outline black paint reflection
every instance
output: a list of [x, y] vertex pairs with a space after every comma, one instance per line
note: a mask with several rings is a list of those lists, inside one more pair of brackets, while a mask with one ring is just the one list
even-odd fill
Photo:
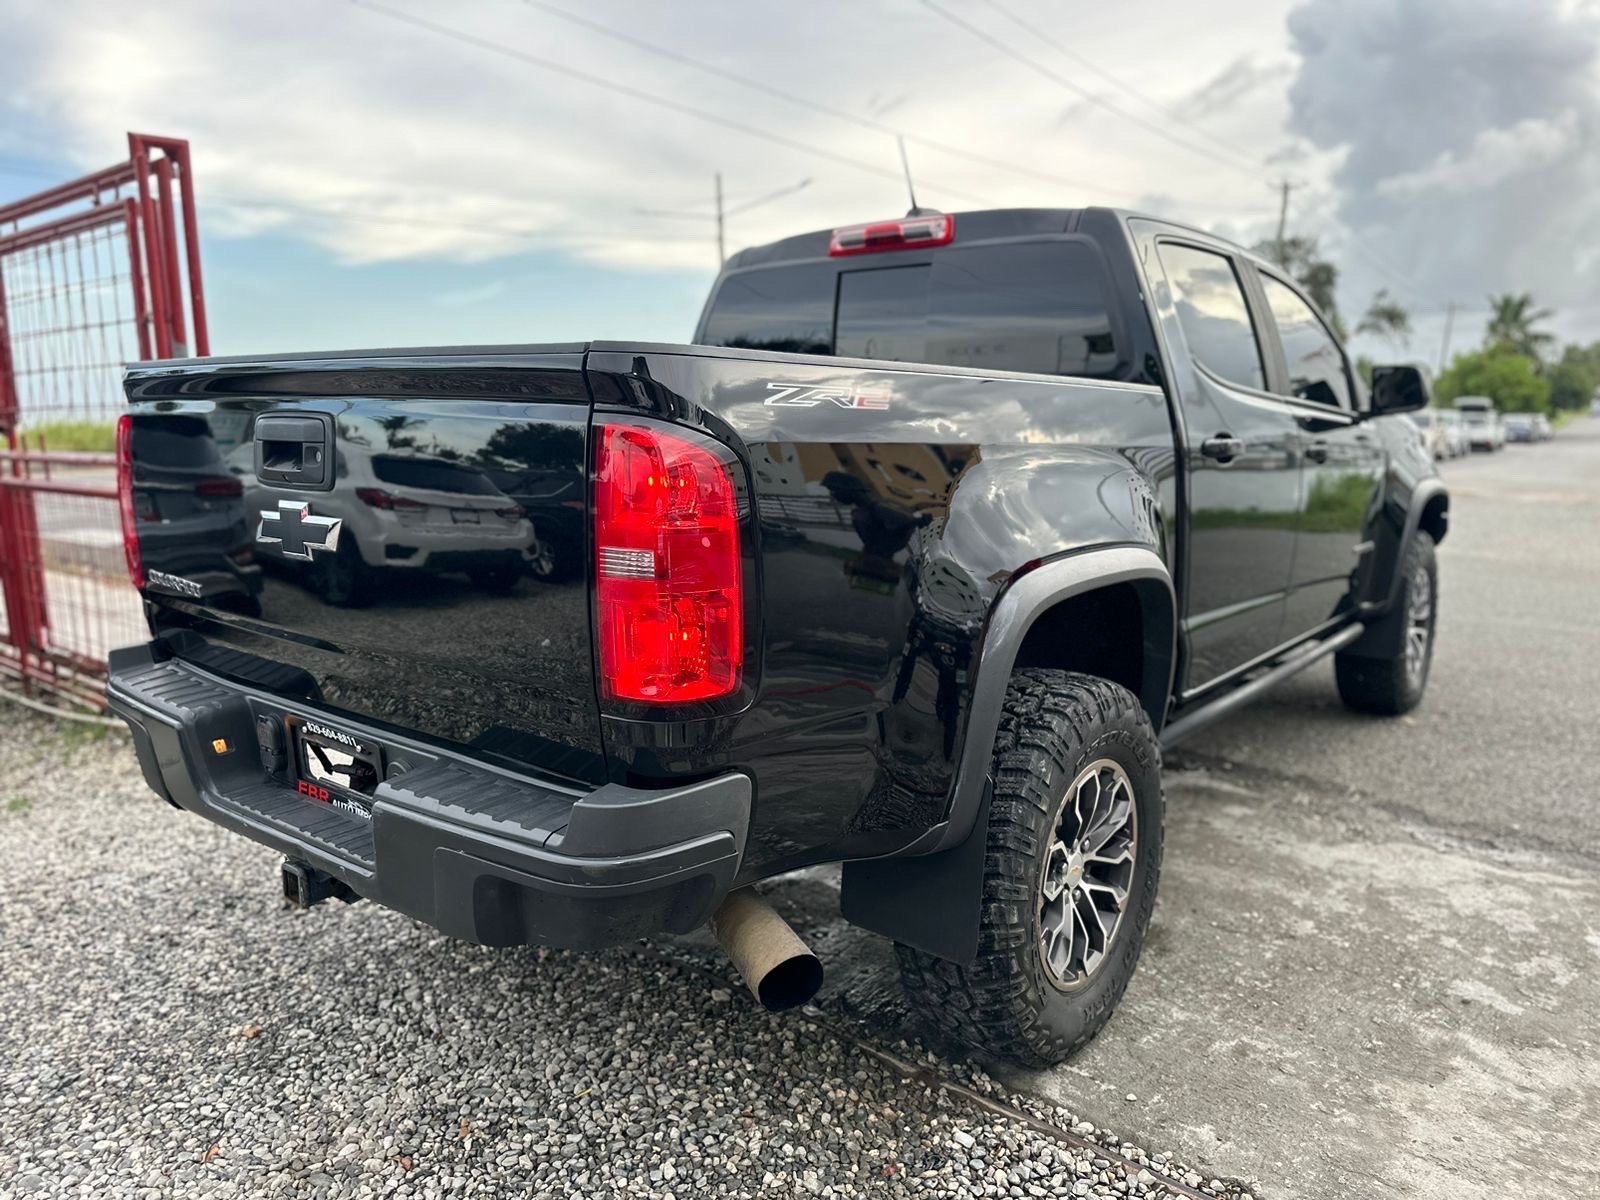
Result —
[[[255, 476], [254, 417], [269, 405], [251, 396], [217, 401], [163, 402], [172, 414], [136, 414], [135, 430], [159, 420], [180, 420], [210, 433], [216, 454], [210, 468], [233, 489], [230, 542], [218, 531], [193, 538], [213, 559], [224, 546], [241, 546], [259, 563], [249, 619], [235, 619], [242, 606], [150, 592], [158, 633], [189, 638], [187, 655], [202, 638], [214, 668], [264, 686], [277, 686], [291, 671], [333, 708], [476, 747], [492, 755], [591, 780], [602, 777], [586, 589], [569, 575], [581, 565], [584, 549], [582, 503], [586, 458], [587, 404], [377, 398], [278, 400], [270, 412], [328, 412], [334, 427], [334, 486], [325, 492], [268, 485]], [[299, 560], [284, 552], [299, 545], [257, 541], [263, 512], [276, 510], [283, 500], [340, 525], [336, 543]]]
[[636, 779], [731, 767], [752, 773], [759, 797], [743, 871], [748, 878], [818, 859], [889, 852], [944, 818], [971, 690], [975, 654], [994, 596], [1023, 564], [1099, 543], [1168, 545], [1177, 467], [1166, 406], [1155, 391], [892, 370], [877, 372], [729, 358], [590, 354], [596, 401], [711, 427], [745, 447], [757, 504], [764, 639], [759, 692], [748, 711], [674, 730], [672, 743], [637, 722], [606, 721], [607, 750]]
[[148, 587], [155, 593], [181, 596], [235, 612], [258, 616], [261, 570], [257, 563], [241, 483], [228, 472], [208, 422], [196, 416], [158, 413], [134, 424], [132, 446], [135, 465], [132, 483], [135, 516]]

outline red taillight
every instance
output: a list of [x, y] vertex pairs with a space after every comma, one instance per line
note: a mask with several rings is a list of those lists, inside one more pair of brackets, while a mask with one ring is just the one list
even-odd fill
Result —
[[240, 479], [228, 477], [215, 477], [202, 480], [195, 485], [195, 493], [199, 496], [207, 498], [240, 498], [243, 494], [243, 487]]
[[526, 516], [526, 511], [521, 505], [500, 506], [494, 510], [496, 516], [508, 521], [519, 521]]
[[119, 507], [125, 556], [130, 579], [136, 589], [144, 589], [145, 579], [138, 537], [133, 491], [131, 429], [131, 415], [124, 413], [118, 419], [116, 430], [116, 455]]
[[728, 695], [739, 687], [743, 652], [743, 603], [738, 518], [732, 454], [719, 454], [713, 444], [639, 423], [599, 427], [594, 508], [602, 691], [607, 698], [666, 703], [703, 700]]
[[935, 247], [950, 244], [954, 236], [954, 217], [949, 215], [916, 217], [844, 227], [833, 231], [829, 251], [830, 256], [847, 256], [886, 251]]
[[396, 496], [381, 489], [373, 488], [356, 488], [356, 496], [370, 507], [388, 511], [420, 511], [427, 507], [424, 503], [408, 498]]

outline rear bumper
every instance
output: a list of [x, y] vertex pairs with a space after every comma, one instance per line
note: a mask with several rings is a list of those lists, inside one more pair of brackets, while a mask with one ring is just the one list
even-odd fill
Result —
[[[654, 934], [686, 932], [704, 923], [730, 888], [742, 856], [751, 806], [751, 782], [737, 773], [661, 792], [609, 785], [587, 792], [509, 772], [231, 682], [178, 660], [159, 660], [148, 647], [113, 652], [107, 693], [111, 709], [128, 723], [144, 775], [151, 788], [171, 803], [324, 871], [357, 892], [460, 938], [489, 945], [533, 944], [586, 950]], [[292, 756], [274, 760], [258, 748], [258, 722], [324, 722], [380, 748], [388, 773], [370, 797], [370, 819], [306, 797], [298, 792]]]

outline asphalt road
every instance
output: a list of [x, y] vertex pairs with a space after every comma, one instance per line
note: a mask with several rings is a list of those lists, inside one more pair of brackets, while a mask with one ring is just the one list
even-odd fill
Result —
[[[1160, 899], [1142, 966], [1108, 1029], [1073, 1063], [1048, 1073], [999, 1072], [1008, 1083], [1182, 1154], [1211, 1174], [1260, 1180], [1268, 1196], [1409, 1197], [1600, 1195], [1600, 705], [1600, 420], [1580, 419], [1551, 442], [1444, 464], [1453, 497], [1450, 533], [1440, 548], [1441, 614], [1430, 691], [1417, 711], [1396, 721], [1357, 716], [1340, 706], [1329, 662], [1309, 669], [1258, 705], [1201, 734], [1168, 761], [1166, 858]], [[833, 921], [818, 921], [821, 937], [849, 945], [831, 1002], [892, 1030], [900, 1020], [882, 947]]]
[[1068, 1066], [1044, 1074], [992, 1069], [920, 1045], [900, 1003], [888, 947], [838, 920], [835, 872], [813, 871], [778, 883], [772, 895], [826, 959], [830, 979], [814, 1013], [773, 1019], [724, 983], [728, 971], [706, 939], [587, 956], [465, 948], [369, 904], [287, 914], [273, 897], [272, 854], [163, 806], [142, 788], [125, 742], [64, 744], [55, 728], [0, 708], [0, 855], [9, 879], [0, 907], [0, 1196], [717, 1195], [1117, 1195], [1194, 1188], [1271, 1197], [1521, 1197], [1600, 1194], [1600, 741], [1592, 696], [1600, 665], [1593, 597], [1600, 594], [1600, 423], [1583, 420], [1552, 443], [1448, 464], [1453, 530], [1443, 546], [1440, 640], [1428, 699], [1412, 717], [1386, 722], [1345, 713], [1325, 663], [1194, 742], [1168, 764], [1167, 863], [1147, 952], [1123, 1004], [1099, 1039]]

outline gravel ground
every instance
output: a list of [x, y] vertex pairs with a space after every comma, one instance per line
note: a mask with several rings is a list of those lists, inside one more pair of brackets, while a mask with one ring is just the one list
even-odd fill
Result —
[[0, 855], [9, 875], [0, 913], [0, 1197], [637, 1195], [666, 1197], [884, 1194], [928, 1196], [1251, 1196], [1252, 1183], [1205, 1178], [1178, 1162], [1003, 1088], [980, 1070], [871, 1033], [872, 1022], [828, 1010], [775, 1019], [722, 978], [722, 964], [694, 942], [593, 954], [489, 951], [455, 942], [369, 903], [290, 913], [275, 896], [275, 855], [161, 803], [145, 789], [124, 739], [87, 735], [0, 704]]

